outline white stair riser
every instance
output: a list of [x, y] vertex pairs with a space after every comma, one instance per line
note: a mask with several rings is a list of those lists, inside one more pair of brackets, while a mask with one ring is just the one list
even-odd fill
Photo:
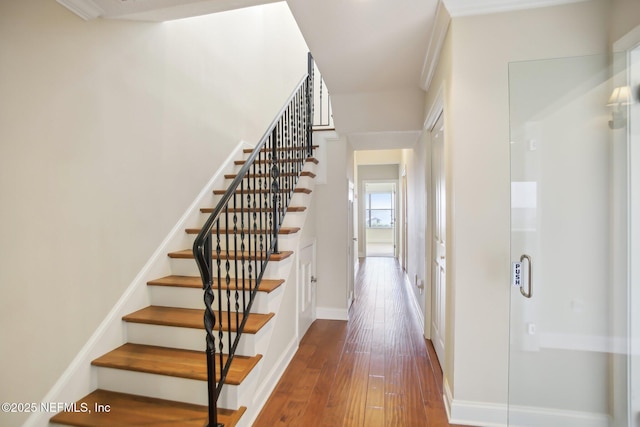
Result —
[[[291, 199], [289, 206], [306, 206], [312, 193], [308, 194], [304, 193], [294, 193]], [[216, 206], [218, 202], [222, 199], [222, 195], [215, 195], [214, 197], [213, 206]], [[237, 207], [240, 207], [240, 200], [238, 199], [237, 203]], [[232, 203], [231, 207], [234, 207]]]
[[[161, 286], [149, 286], [150, 300], [152, 305], [182, 308], [203, 309], [204, 305], [203, 300], [204, 294], [202, 289], [192, 288], [185, 288]], [[263, 292], [257, 292], [251, 311], [255, 313], [260, 313], [264, 314], [269, 313], [269, 304], [270, 294]], [[244, 299], [248, 302], [249, 296], [249, 292], [244, 292]], [[232, 291], [232, 304], [235, 304], [235, 291]], [[240, 302], [242, 305], [242, 295], [240, 295]], [[226, 298], [226, 290], [222, 293]], [[218, 294], [216, 293], [216, 299]]]
[[[198, 329], [156, 325], [135, 323], [127, 322], [127, 341], [131, 343], [150, 345], [173, 348], [178, 348], [199, 351], [204, 351], [206, 348], [206, 335], [203, 329]], [[267, 350], [268, 342], [268, 333], [272, 326], [268, 322], [257, 334], [250, 334], [246, 333], [242, 335], [238, 346], [236, 354], [247, 356], [253, 356], [256, 354], [263, 353]], [[228, 345], [229, 333], [223, 332], [223, 340], [224, 348], [223, 352], [228, 352]], [[231, 333], [231, 337], [232, 343], [236, 337], [236, 333]], [[218, 349], [218, 334], [216, 331], [216, 349]]]
[[[97, 367], [97, 373], [98, 387], [105, 390], [140, 395], [201, 405], [208, 405], [208, 399], [207, 382], [196, 380], [156, 374], [101, 367]], [[226, 408], [237, 408], [250, 403], [251, 397], [250, 389], [255, 391], [260, 363], [257, 365], [240, 385], [224, 384], [218, 402], [218, 406]]]
[[[314, 183], [314, 178], [304, 175], [299, 177], [297, 183], [293, 183], [294, 187], [305, 188], [310, 188]], [[261, 183], [258, 178], [256, 178], [255, 183], [252, 178], [249, 183], [246, 179], [243, 188], [248, 188], [250, 185], [253, 189], [254, 186], [259, 188], [265, 185], [264, 177]], [[232, 184], [233, 179], [227, 178], [224, 182], [225, 187], [229, 188], [227, 187]], [[266, 185], [270, 187], [273, 181], [269, 178], [266, 182]], [[289, 185], [293, 184], [289, 181]], [[286, 185], [286, 183], [283, 184]]]
[[[244, 243], [245, 251], [249, 250], [249, 245], [251, 245], [251, 250], [254, 250], [254, 244], [257, 244], [260, 248], [260, 236], [258, 236], [256, 240], [256, 235], [250, 235], [246, 234], [243, 242], [240, 231], [236, 234], [232, 233], [220, 235], [220, 249], [224, 251], [228, 247], [232, 250], [242, 251], [242, 243]], [[296, 249], [297, 242], [296, 237], [296, 233], [292, 233], [288, 234], [279, 234], [278, 239], [278, 246], [280, 251], [292, 251]], [[216, 235], [214, 233], [212, 242], [214, 253], [218, 244]], [[189, 246], [192, 246], [196, 236], [195, 234], [189, 234]], [[266, 237], [263, 235], [263, 242], [266, 242]]]
[[[132, 371], [102, 367], [98, 367], [97, 372], [98, 384], [99, 388], [111, 391], [134, 394], [202, 405], [207, 405], [207, 383], [204, 381]], [[233, 387], [228, 385], [222, 389], [226, 389], [227, 393], [234, 393]]]
[[[304, 224], [305, 212], [286, 212], [282, 227], [300, 227]], [[246, 228], [260, 228], [259, 216], [254, 222], [253, 213], [243, 213], [244, 219], [239, 213], [236, 219], [237, 226], [240, 230], [243, 226]], [[201, 213], [200, 215], [199, 222], [193, 228], [200, 228], [206, 221], [210, 214], [208, 213]], [[222, 214], [220, 225], [222, 228], [226, 227], [226, 217]], [[268, 222], [268, 216], [263, 215], [262, 220], [263, 224]], [[229, 222], [233, 227], [233, 215], [229, 214]]]
[[[295, 256], [291, 256], [281, 261], [270, 261], [267, 265], [263, 278], [268, 278], [277, 279], [287, 277], [284, 273], [288, 273], [292, 260]], [[171, 270], [174, 275], [193, 276], [199, 275], [198, 267], [193, 259], [170, 259]], [[235, 266], [233, 263], [229, 274], [231, 277], [235, 277]], [[222, 261], [221, 265], [223, 277], [226, 274], [225, 266], [225, 261]], [[259, 273], [254, 268], [253, 275]], [[239, 268], [241, 272], [241, 263], [238, 263]], [[214, 261], [214, 269], [217, 261], [213, 260]], [[248, 267], [244, 269], [248, 272]]]

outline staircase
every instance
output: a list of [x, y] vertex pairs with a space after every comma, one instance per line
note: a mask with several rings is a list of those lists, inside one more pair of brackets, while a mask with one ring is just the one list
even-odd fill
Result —
[[[264, 351], [278, 351], [269, 347], [284, 287], [297, 280], [290, 273], [314, 182], [317, 160], [312, 157], [311, 129], [298, 130], [294, 122], [299, 119], [309, 124], [310, 111], [302, 111], [303, 98], [293, 93], [294, 109], [285, 108], [254, 150], [244, 150], [244, 158], [235, 162], [236, 171], [224, 176], [229, 188], [213, 191], [217, 206], [200, 208], [200, 227], [186, 228], [187, 241], [195, 241], [194, 248], [170, 252], [171, 275], [147, 282], [150, 305], [124, 316], [126, 343], [93, 360], [91, 364], [97, 372], [97, 389], [50, 419], [50, 425], [105, 426], [248, 426], [261, 409], [255, 406], [255, 393], [265, 375], [260, 374]], [[312, 77], [306, 76], [299, 87], [312, 87]]]

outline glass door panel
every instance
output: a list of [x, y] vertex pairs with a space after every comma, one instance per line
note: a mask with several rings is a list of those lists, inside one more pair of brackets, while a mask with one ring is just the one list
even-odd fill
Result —
[[611, 124], [613, 108], [627, 108], [607, 104], [614, 87], [609, 57], [605, 55], [512, 63], [509, 67], [511, 157], [511, 259], [515, 262], [511, 292], [509, 389], [509, 426], [536, 427], [592, 427], [629, 426], [629, 325], [627, 254], [627, 176], [626, 128], [618, 122]]

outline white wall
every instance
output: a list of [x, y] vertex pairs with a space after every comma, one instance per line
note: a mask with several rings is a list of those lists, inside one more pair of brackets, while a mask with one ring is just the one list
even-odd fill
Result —
[[421, 311], [424, 320], [426, 313], [426, 292], [428, 279], [427, 270], [427, 256], [426, 249], [427, 245], [426, 226], [429, 219], [427, 202], [426, 175], [430, 169], [427, 163], [428, 133], [424, 132], [411, 150], [406, 149], [401, 151], [403, 157], [401, 169], [406, 168], [407, 190], [407, 258], [406, 275], [411, 285], [412, 295]]
[[[16, 2], [0, 2], [0, 222], [0, 321], [1, 401], [39, 402], [57, 379], [193, 199], [240, 139], [255, 143], [306, 69], [306, 47], [284, 3], [165, 23], [146, 23], [99, 20], [86, 22], [51, 0], [28, 0]], [[24, 417], [0, 413], [0, 425], [18, 425]]]
[[345, 138], [340, 138], [333, 132], [316, 132], [314, 136], [314, 143], [320, 146], [320, 151], [326, 152], [326, 182], [317, 182], [314, 192], [314, 208], [316, 212], [317, 252], [317, 317], [321, 319], [347, 319], [347, 275], [352, 271], [347, 261], [347, 250], [352, 241], [347, 232], [348, 210], [348, 181], [353, 173], [353, 168], [349, 164], [352, 157], [350, 146]]
[[445, 384], [452, 394], [453, 416], [472, 422], [493, 417], [496, 423], [505, 423], [504, 405], [507, 397], [509, 300], [510, 232], [508, 63], [519, 60], [580, 55], [605, 51], [607, 36], [604, 20], [607, 16], [606, 3], [597, 1], [533, 10], [453, 19], [443, 50], [443, 58], [427, 95], [427, 112], [441, 86], [444, 86], [448, 216], [447, 284], [449, 291], [447, 307], [448, 317], [447, 346], [445, 360]]

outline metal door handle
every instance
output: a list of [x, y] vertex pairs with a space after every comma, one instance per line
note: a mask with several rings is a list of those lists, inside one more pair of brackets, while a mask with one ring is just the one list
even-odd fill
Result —
[[523, 254], [520, 259], [520, 262], [522, 262], [526, 259], [528, 263], [528, 279], [527, 281], [528, 291], [524, 292], [524, 286], [520, 287], [520, 291], [523, 296], [527, 298], [532, 298], [533, 283], [532, 282], [532, 260], [530, 256], [525, 254]]

